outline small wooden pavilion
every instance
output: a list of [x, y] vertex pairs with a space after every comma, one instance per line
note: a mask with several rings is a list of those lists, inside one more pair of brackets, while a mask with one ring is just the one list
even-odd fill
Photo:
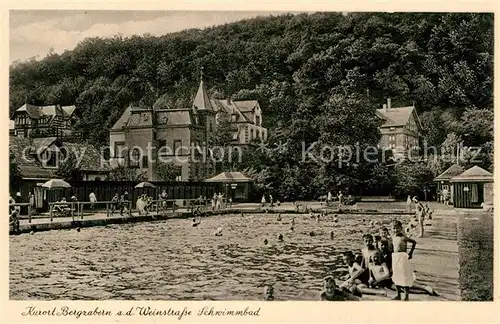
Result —
[[441, 174], [433, 179], [437, 184], [437, 189], [436, 196], [438, 201], [444, 202], [443, 195], [443, 191], [447, 191], [449, 195], [450, 199], [450, 203], [453, 203], [453, 186], [451, 182], [452, 178], [457, 176], [464, 172], [464, 169], [460, 166], [456, 164], [451, 166]]
[[251, 187], [253, 180], [247, 177], [240, 172], [223, 172], [209, 179], [205, 180], [207, 182], [218, 183], [217, 188], [218, 192], [224, 193], [226, 198], [231, 198], [235, 202], [244, 202], [248, 201]]
[[483, 203], [493, 203], [493, 180], [494, 182], [493, 174], [478, 166], [474, 166], [450, 180], [453, 185], [453, 194], [454, 192], [453, 205], [456, 208], [482, 208]]

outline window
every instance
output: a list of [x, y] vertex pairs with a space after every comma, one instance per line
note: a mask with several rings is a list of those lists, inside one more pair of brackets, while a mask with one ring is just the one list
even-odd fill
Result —
[[139, 164], [141, 160], [141, 153], [139, 149], [137, 148], [133, 148], [130, 153], [130, 157], [129, 166], [132, 167], [139, 167]]
[[390, 127], [390, 131], [395, 131], [395, 127]]
[[125, 146], [125, 142], [115, 142], [114, 147], [114, 157], [116, 158], [120, 158], [124, 157]]
[[256, 116], [256, 124], [260, 126], [261, 123], [260, 116]]
[[209, 127], [209, 131], [212, 132], [213, 130], [213, 125], [211, 121], [210, 120]]
[[174, 155], [182, 155], [182, 148], [181, 150], [182, 144], [182, 140], [174, 140], [173, 143], [173, 149]]
[[142, 168], [148, 168], [148, 156], [146, 155], [142, 157]]
[[56, 167], [57, 165], [57, 152], [52, 150], [47, 150], [46, 153], [46, 157], [48, 158], [46, 164], [46, 166], [51, 167]]
[[260, 133], [259, 130], [256, 130], [256, 137], [259, 138], [260, 137]]
[[182, 167], [180, 166], [174, 166], [175, 174], [176, 175], [175, 178], [176, 181], [182, 181]]

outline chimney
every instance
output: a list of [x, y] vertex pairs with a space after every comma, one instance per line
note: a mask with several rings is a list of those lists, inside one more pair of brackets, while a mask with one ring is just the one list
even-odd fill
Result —
[[387, 109], [391, 109], [391, 98], [387, 98]]

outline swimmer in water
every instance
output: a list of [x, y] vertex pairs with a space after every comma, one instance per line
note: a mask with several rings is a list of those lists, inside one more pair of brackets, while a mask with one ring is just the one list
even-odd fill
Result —
[[78, 232], [80, 232], [80, 227], [77, 227], [76, 230]]
[[281, 234], [279, 234], [278, 239], [280, 242], [283, 242], [283, 235]]
[[265, 293], [265, 300], [268, 301], [273, 301], [274, 299], [274, 290], [273, 286], [269, 284], [270, 285], [266, 285], [265, 288], [264, 295]]
[[214, 234], [216, 236], [222, 236], [222, 232], [223, 228], [221, 227], [220, 226]]
[[334, 215], [333, 221], [334, 223], [338, 223], [338, 220], [337, 215]]
[[192, 226], [195, 227], [197, 227], [201, 222], [202, 221], [197, 221], [195, 220], [197, 219], [193, 218]]
[[345, 301], [349, 300], [354, 301], [359, 301], [360, 298], [350, 293], [337, 289], [334, 278], [329, 276], [324, 279], [324, 290], [320, 294], [320, 301]]
[[281, 214], [278, 214], [278, 216], [277, 221], [281, 221], [282, 219], [281, 218]]
[[312, 231], [308, 234], [311, 236], [315, 236], [315, 235], [314, 231]]
[[332, 239], [333, 241], [334, 237], [334, 233], [332, 230], [330, 233], [330, 239]]
[[241, 213], [241, 217], [244, 217], [244, 213], [242, 211]]
[[266, 239], [264, 239], [264, 245], [267, 245], [268, 244], [268, 240]]
[[290, 228], [291, 231], [294, 231], [294, 227], [293, 224]]

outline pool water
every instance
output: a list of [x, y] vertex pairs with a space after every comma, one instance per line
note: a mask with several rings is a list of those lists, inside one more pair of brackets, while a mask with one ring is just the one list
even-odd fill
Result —
[[[192, 219], [176, 219], [147, 223], [126, 224], [84, 228], [79, 233], [75, 230], [58, 230], [10, 237], [10, 298], [17, 300], [107, 300], [258, 300], [263, 298], [264, 285], [270, 283], [274, 284], [276, 300], [317, 300], [322, 286], [322, 279], [327, 275], [338, 277], [346, 273], [347, 269], [342, 263], [340, 253], [346, 250], [358, 250], [362, 248], [362, 235], [367, 232], [375, 234], [381, 225], [370, 226], [371, 219], [387, 225], [394, 216], [358, 215], [339, 215], [336, 224], [333, 215], [329, 215], [317, 222], [308, 215], [283, 215], [280, 222], [275, 214], [250, 214], [242, 216], [238, 214], [204, 217], [198, 227], [192, 227]], [[223, 236], [215, 236], [214, 231], [223, 226]], [[290, 230], [292, 218], [295, 218], [294, 231]], [[279, 233], [285, 237], [282, 243], [278, 241]], [[402, 221], [410, 218], [398, 216]], [[329, 238], [332, 230], [335, 237]]]

